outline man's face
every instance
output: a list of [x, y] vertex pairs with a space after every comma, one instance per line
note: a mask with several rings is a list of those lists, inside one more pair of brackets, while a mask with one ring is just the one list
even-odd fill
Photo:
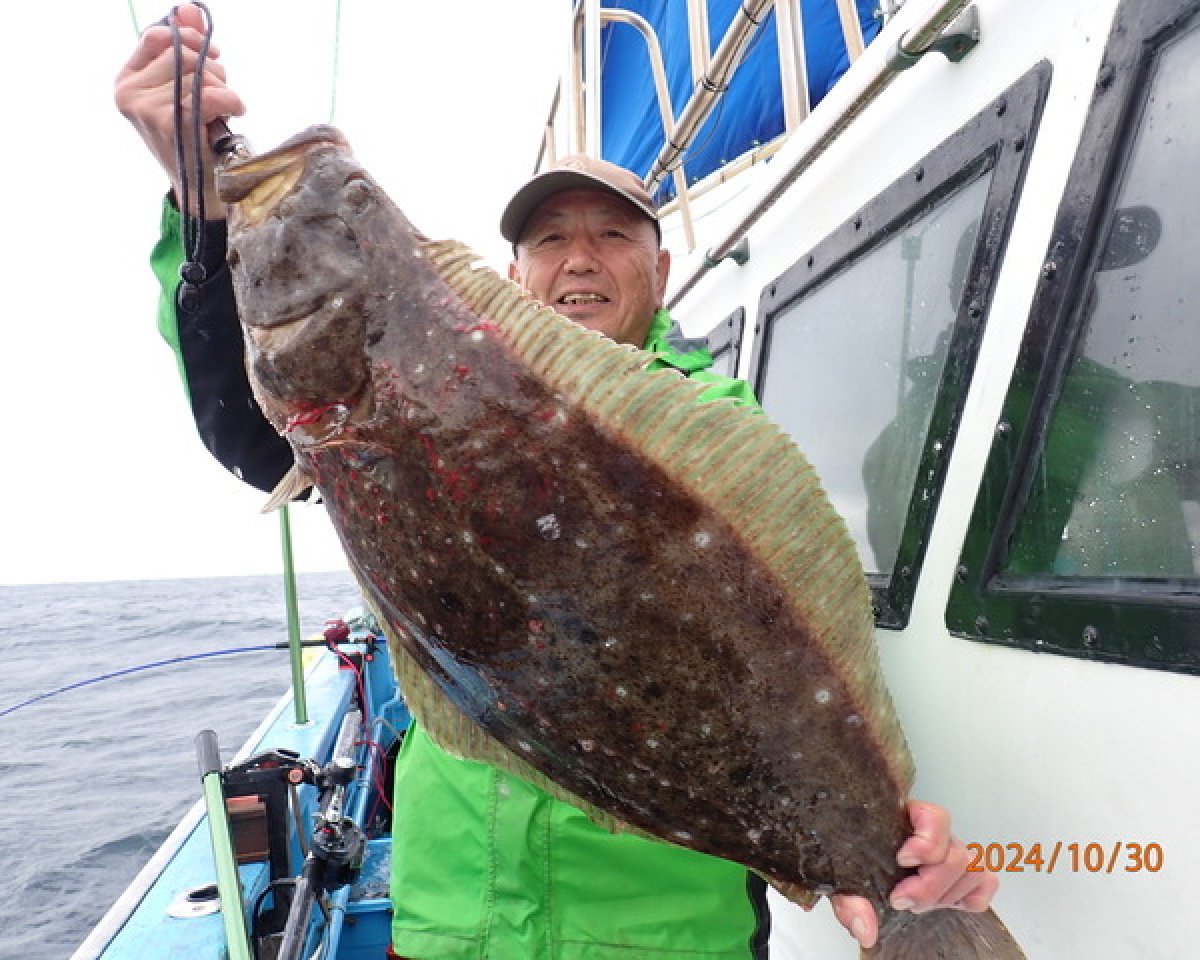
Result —
[[660, 249], [654, 224], [630, 204], [605, 190], [583, 188], [562, 191], [547, 198], [532, 214], [517, 243], [517, 255], [508, 275], [535, 297], [585, 327], [602, 332], [615, 341], [642, 347], [656, 310], [663, 304], [669, 266], [669, 252]]

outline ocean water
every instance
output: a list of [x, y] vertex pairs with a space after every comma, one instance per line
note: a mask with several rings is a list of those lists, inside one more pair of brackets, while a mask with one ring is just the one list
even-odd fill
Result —
[[[289, 686], [287, 650], [246, 653], [193, 660], [84, 685], [4, 714], [40, 693], [154, 661], [287, 640], [282, 580], [278, 577], [229, 578], [0, 587], [0, 798], [0, 959], [47, 960], [69, 956], [201, 793], [193, 739], [204, 727], [216, 730], [227, 762]], [[342, 616], [359, 601], [349, 573], [299, 575], [298, 596], [303, 636], [319, 631], [326, 620]]]

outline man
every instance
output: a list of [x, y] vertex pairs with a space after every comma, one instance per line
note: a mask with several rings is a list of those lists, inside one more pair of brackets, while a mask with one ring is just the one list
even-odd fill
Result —
[[[674, 846], [602, 830], [574, 808], [491, 766], [452, 758], [415, 726], [406, 738], [396, 765], [396, 804], [393, 825], [393, 948], [399, 956], [428, 960], [486, 956], [602, 960], [629, 958], [736, 960], [765, 956], [768, 928], [763, 883], [741, 867]], [[504, 212], [500, 231], [515, 247], [509, 277], [581, 325], [651, 352], [657, 365], [668, 365], [711, 385], [701, 399], [723, 396], [754, 403], [746, 385], [707, 372], [707, 355], [675, 353], [663, 340], [671, 320], [662, 306], [670, 264], [652, 202], [635, 175], [600, 161], [574, 157], [521, 187]], [[242, 341], [224, 255], [223, 209], [205, 170], [206, 210], [216, 218], [207, 228], [206, 277], [193, 301], [177, 302], [181, 218], [168, 199], [154, 263], [164, 287], [159, 326], [175, 348], [203, 441], [220, 461], [255, 486], [268, 490], [292, 464], [291, 452], [253, 406], [242, 363]], [[914, 832], [898, 852], [898, 863], [916, 869], [891, 894], [896, 909], [986, 909], [997, 884], [991, 873], [966, 873], [967, 850], [951, 837], [948, 813], [938, 807], [912, 801], [909, 810]], [[148, 29], [116, 83], [116, 102], [172, 178], [176, 179], [172, 108], [174, 65], [168, 29]], [[220, 63], [206, 62], [202, 122], [243, 113], [242, 101], [227, 87]], [[861, 897], [834, 897], [834, 912], [862, 945], [871, 945], [877, 936], [875, 910]], [[184, 70], [195, 68], [202, 21], [196, 8], [185, 4], [177, 12], [185, 47]]]

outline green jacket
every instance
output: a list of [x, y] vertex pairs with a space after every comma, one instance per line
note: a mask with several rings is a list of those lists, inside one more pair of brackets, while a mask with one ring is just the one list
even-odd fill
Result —
[[[405, 739], [396, 764], [392, 849], [393, 949], [398, 956], [427, 960], [743, 960], [765, 957], [769, 927], [764, 883], [741, 866], [671, 845], [602, 829], [574, 807], [554, 799], [530, 783], [485, 764], [450, 756], [414, 724]], [[211, 344], [240, 336], [240, 326], [221, 285], [228, 285], [228, 273], [215, 264], [197, 319], [177, 309], [175, 291], [182, 254], [178, 212], [164, 207], [163, 234], [151, 261], [163, 287], [158, 329], [174, 350], [199, 424], [213, 402], [214, 365], [233, 363], [233, 353], [205, 355]], [[706, 350], [679, 352], [666, 342], [671, 316], [662, 309], [655, 316], [644, 348], [654, 356], [652, 367], [672, 367], [711, 386], [700, 395], [702, 402], [727, 397], [757, 407], [748, 385], [710, 372], [712, 360]], [[216, 420], [217, 428], [200, 427], [206, 443], [218, 458], [227, 447], [223, 434], [246, 426]], [[250, 403], [235, 403], [225, 394], [218, 406], [243, 411], [240, 417], [261, 416]], [[290, 452], [268, 470], [283, 473], [290, 464]]]

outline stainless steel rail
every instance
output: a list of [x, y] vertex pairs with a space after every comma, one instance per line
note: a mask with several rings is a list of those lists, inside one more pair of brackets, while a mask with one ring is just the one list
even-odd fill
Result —
[[[848, 74], [841, 82], [855, 84], [858, 88], [847, 108], [839, 113], [827, 115], [810, 137], [808, 146], [796, 156], [764, 197], [748, 211], [717, 245], [711, 248], [701, 263], [670, 297], [667, 306], [674, 309], [710, 270], [729, 256], [764, 215], [867, 106], [875, 100], [897, 75], [934, 47], [942, 33], [971, 4], [972, 0], [943, 0], [900, 39], [891, 55], [869, 74]], [[814, 116], [805, 121], [805, 130], [814, 123]]]
[[746, 0], [739, 9], [712, 58], [709, 68], [676, 122], [674, 136], [668, 138], [645, 179], [647, 189], [652, 195], [667, 174], [681, 164], [682, 158], [743, 58], [752, 37], [775, 0]]

